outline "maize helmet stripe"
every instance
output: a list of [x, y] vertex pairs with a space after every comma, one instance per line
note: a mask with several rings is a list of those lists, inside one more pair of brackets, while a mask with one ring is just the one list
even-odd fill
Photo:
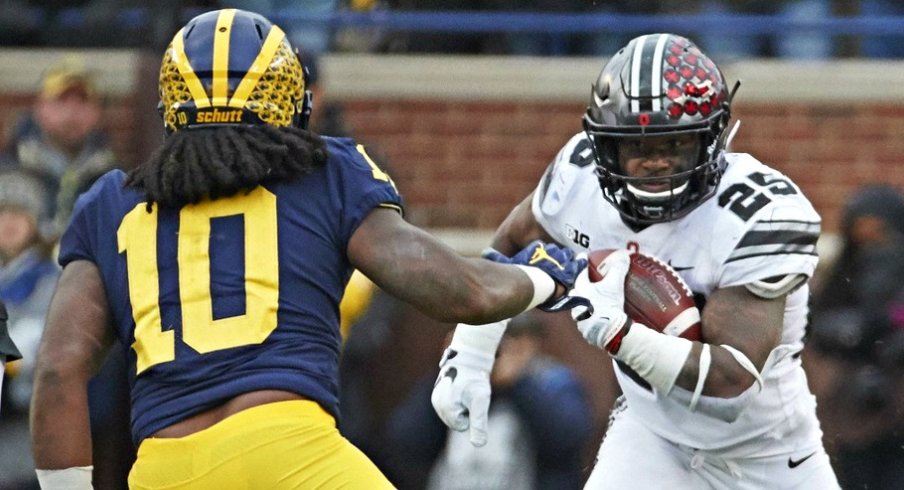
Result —
[[273, 25], [264, 42], [262, 47], [247, 73], [240, 83], [229, 102], [229, 107], [243, 107], [255, 86], [271, 64], [277, 51], [285, 37], [284, 33], [278, 26]]
[[213, 82], [212, 86], [213, 102], [213, 106], [221, 106], [225, 105], [229, 94], [229, 55], [230, 51], [229, 46], [232, 29], [231, 30], [236, 11], [235, 9], [223, 9], [218, 16], [215, 28], [213, 50]]
[[183, 40], [184, 28], [176, 34], [172, 42], [172, 56], [173, 60], [185, 82], [189, 90], [197, 108], [204, 108], [210, 106], [210, 101], [203, 86], [188, 59], [185, 49]]

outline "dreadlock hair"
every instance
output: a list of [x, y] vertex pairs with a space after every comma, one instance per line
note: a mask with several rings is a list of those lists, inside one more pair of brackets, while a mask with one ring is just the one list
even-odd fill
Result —
[[142, 190], [148, 199], [147, 208], [149, 212], [154, 203], [166, 208], [178, 208], [188, 204], [197, 203], [206, 198], [215, 199], [234, 195], [243, 190], [249, 190], [263, 183], [294, 179], [309, 174], [326, 163], [328, 157], [325, 143], [319, 135], [310, 131], [294, 127], [279, 128], [267, 125], [207, 128], [194, 128], [177, 131], [167, 136], [162, 146], [155, 151], [145, 163], [129, 172], [125, 185]]

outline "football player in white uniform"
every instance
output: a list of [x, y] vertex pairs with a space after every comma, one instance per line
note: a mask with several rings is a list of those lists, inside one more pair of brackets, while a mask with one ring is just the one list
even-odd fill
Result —
[[[668, 336], [627, 319], [623, 311], [627, 253], [613, 253], [604, 263], [607, 277], [595, 284], [580, 278], [573, 294], [591, 299], [593, 315], [579, 307], [572, 311], [586, 340], [610, 352], [623, 395], [618, 401], [586, 489], [662, 488], [795, 489], [839, 488], [822, 442], [822, 435], [800, 357], [805, 333], [809, 279], [816, 268], [820, 217], [793, 181], [747, 154], [727, 153], [731, 96], [719, 68], [688, 39], [672, 34], [652, 34], [634, 38], [608, 61], [594, 85], [582, 132], [574, 136], [557, 155], [533, 193], [515, 207], [496, 232], [491, 259], [512, 253], [534, 239], [553, 240], [581, 252], [609, 248], [638, 250], [669, 262], [694, 292], [702, 312], [703, 342]], [[460, 324], [441, 363], [442, 369], [431, 400], [440, 417], [456, 430], [469, 430], [476, 445], [486, 440], [483, 410], [489, 391], [484, 385], [496, 339], [479, 329]]]

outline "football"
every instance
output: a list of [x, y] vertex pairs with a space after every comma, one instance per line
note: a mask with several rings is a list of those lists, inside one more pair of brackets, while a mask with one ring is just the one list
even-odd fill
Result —
[[[699, 310], [696, 306], [693, 295], [688, 286], [672, 267], [657, 258], [633, 251], [629, 270], [625, 282], [625, 312], [632, 320], [669, 335], [678, 336], [691, 340], [702, 340], [702, 328]], [[592, 283], [602, 279], [599, 269], [603, 261], [615, 249], [600, 249], [588, 253], [588, 276]]]

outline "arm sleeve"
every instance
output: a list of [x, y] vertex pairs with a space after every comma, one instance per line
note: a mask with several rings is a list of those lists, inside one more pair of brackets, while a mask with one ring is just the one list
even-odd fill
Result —
[[369, 156], [363, 146], [350, 139], [341, 139], [336, 146], [330, 148], [332, 162], [329, 164], [338, 166], [335, 170], [338, 174], [336, 183], [342, 209], [341, 220], [341, 232], [346, 243], [360, 224], [374, 208], [381, 207], [395, 210], [403, 214], [403, 200], [391, 178]]
[[[566, 231], [555, 224], [569, 221], [567, 217], [577, 209], [569, 204], [577, 202], [594, 202], [602, 197], [598, 195], [599, 189], [596, 176], [592, 148], [584, 133], [578, 133], [565, 144], [547, 168], [533, 194], [531, 209], [535, 220], [557, 243], [568, 243], [570, 239]], [[593, 194], [588, 195], [588, 187]], [[589, 187], [586, 182], [592, 183]]]
[[[101, 198], [104, 187], [112, 185], [122, 185], [126, 175], [120, 170], [114, 170], [99, 178], [90, 189], [80, 196], [75, 203], [69, 223], [60, 239], [58, 262], [62, 267], [75, 260], [87, 260], [96, 263], [96, 255], [98, 248], [98, 236], [103, 234], [94, 232], [100, 227], [99, 216], [102, 206], [114, 206], [112, 202], [102, 203]], [[115, 234], [111, 239], [116, 239]]]
[[[738, 232], [739, 238], [725, 258], [720, 287], [726, 287], [758, 283], [763, 287], [771, 282], [781, 287], [783, 277], [802, 275], [809, 279], [814, 273], [818, 260], [816, 247], [821, 228], [820, 217], [813, 211], [797, 206], [783, 206], [770, 209], [743, 229]], [[790, 285], [796, 287], [801, 281], [797, 281]]]

